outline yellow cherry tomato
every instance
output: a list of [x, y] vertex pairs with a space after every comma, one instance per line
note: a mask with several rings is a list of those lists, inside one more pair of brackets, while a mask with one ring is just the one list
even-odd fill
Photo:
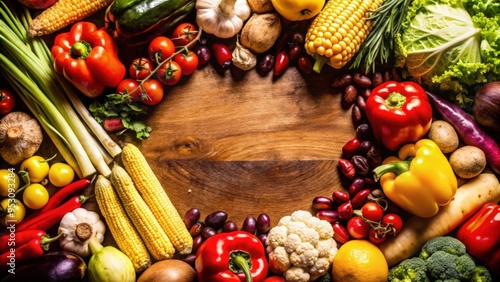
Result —
[[6, 198], [0, 202], [0, 205], [5, 213], [1, 217], [0, 223], [5, 226], [10, 226], [14, 224], [18, 224], [24, 219], [26, 212], [25, 207], [22, 202], [17, 199], [13, 198]]
[[46, 188], [42, 185], [38, 183], [34, 183], [25, 188], [23, 192], [23, 201], [24, 205], [31, 209], [35, 210], [40, 209], [46, 205], [49, 199], [49, 194]]
[[36, 183], [41, 181], [45, 178], [47, 177], [49, 170], [49, 165], [48, 160], [40, 156], [33, 156], [21, 162], [20, 169], [22, 171], [27, 171], [30, 179], [31, 184], [32, 183]]
[[292, 21], [300, 21], [310, 19], [314, 17], [319, 14], [325, 3], [325, 0], [271, 0], [272, 3], [277, 12], [286, 19]]
[[49, 178], [49, 182], [55, 186], [58, 187], [63, 187], [73, 182], [74, 176], [75, 175], [74, 171], [72, 167], [65, 163], [55, 163], [50, 167], [48, 176]]
[[15, 171], [10, 169], [0, 169], [0, 196], [4, 196], [5, 197], [10, 195], [8, 194], [11, 194], [13, 198], [15, 192], [16, 192], [19, 187], [20, 183], [20, 181], [19, 177]]

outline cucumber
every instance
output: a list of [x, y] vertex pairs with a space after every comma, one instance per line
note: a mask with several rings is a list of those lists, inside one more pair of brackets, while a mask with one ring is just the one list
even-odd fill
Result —
[[107, 9], [105, 15], [105, 24], [106, 28], [110, 34], [121, 43], [130, 46], [136, 46], [145, 44], [155, 37], [164, 33], [172, 29], [189, 15], [195, 8], [195, 0], [115, 0]]

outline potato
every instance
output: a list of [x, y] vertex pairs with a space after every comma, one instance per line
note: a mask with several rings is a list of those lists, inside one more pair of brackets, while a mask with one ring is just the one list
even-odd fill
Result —
[[246, 23], [242, 29], [240, 39], [240, 44], [257, 54], [262, 53], [270, 49], [278, 38], [281, 32], [282, 26], [279, 15], [275, 13], [256, 14], [254, 13]]
[[452, 168], [456, 175], [460, 177], [465, 179], [469, 179], [474, 177], [480, 174], [485, 168], [487, 163], [486, 161], [486, 157], [483, 151], [477, 147], [473, 146], [464, 146], [457, 149], [450, 155], [449, 162]]
[[432, 123], [428, 133], [428, 138], [436, 143], [443, 153], [450, 153], [457, 149], [459, 145], [459, 138], [455, 130], [452, 125], [447, 122], [443, 120], [437, 120]]
[[272, 12], [274, 9], [274, 7], [271, 1], [272, 0], [248, 0], [248, 5], [249, 5], [252, 12], [257, 14], [266, 13]]
[[166, 282], [164, 281], [173, 282], [194, 282], [196, 279], [196, 273], [193, 267], [181, 260], [175, 259], [168, 259], [155, 262], [140, 275], [137, 281], [140, 282]]

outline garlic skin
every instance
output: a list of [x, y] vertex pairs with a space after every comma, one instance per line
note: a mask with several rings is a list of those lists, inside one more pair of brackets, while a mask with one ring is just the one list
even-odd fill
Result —
[[237, 34], [242, 29], [244, 21], [250, 17], [251, 11], [249, 6], [247, 0], [196, 0], [196, 23], [202, 28], [204, 32], [215, 35], [216, 37], [225, 39], [230, 38]]
[[0, 157], [10, 164], [15, 165], [32, 156], [37, 152], [43, 140], [43, 133], [38, 121], [26, 113], [17, 111], [18, 112], [12, 112], [4, 116], [0, 121]]
[[232, 53], [232, 61], [235, 66], [245, 71], [247, 71], [251, 69], [256, 66], [257, 62], [257, 58], [255, 54], [250, 50], [246, 48], [239, 43], [239, 41], [236, 41], [236, 46]]
[[87, 257], [91, 254], [89, 244], [91, 238], [95, 237], [99, 243], [103, 242], [106, 229], [104, 222], [100, 218], [98, 213], [82, 208], [78, 208], [64, 215], [60, 222], [58, 233], [64, 233], [65, 235], [59, 240], [60, 246], [63, 250], [73, 252], [83, 257]]

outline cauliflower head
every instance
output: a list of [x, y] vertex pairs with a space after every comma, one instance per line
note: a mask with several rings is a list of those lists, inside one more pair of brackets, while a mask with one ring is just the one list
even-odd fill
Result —
[[336, 241], [333, 238], [333, 230], [330, 223], [313, 216], [310, 212], [303, 210], [298, 210], [289, 215], [282, 217], [278, 222], [278, 224], [269, 231], [266, 242], [266, 250], [269, 256], [270, 267], [273, 269], [283, 273], [287, 281], [300, 282], [306, 282], [315, 280], [327, 273], [331, 266], [338, 249]]

